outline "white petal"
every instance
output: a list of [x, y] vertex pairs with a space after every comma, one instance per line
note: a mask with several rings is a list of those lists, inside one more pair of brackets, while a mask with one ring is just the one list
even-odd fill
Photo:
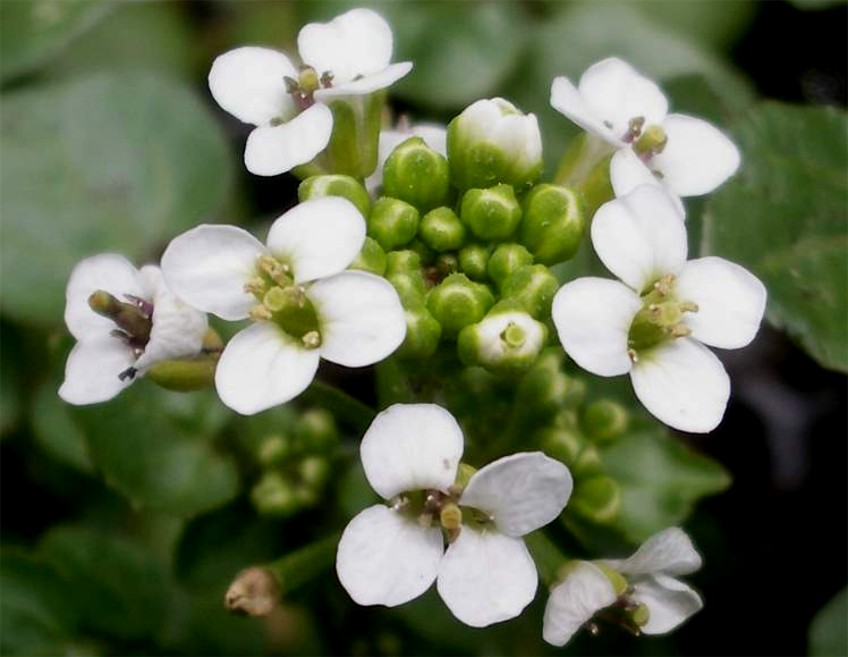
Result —
[[289, 171], [296, 166], [309, 162], [325, 149], [331, 137], [333, 125], [332, 113], [328, 107], [320, 103], [316, 103], [287, 122], [274, 126], [259, 126], [248, 135], [244, 156], [245, 167], [253, 174], [263, 176], [275, 176]]
[[258, 257], [266, 252], [264, 246], [248, 232], [235, 226], [203, 224], [173, 239], [163, 254], [161, 262], [162, 272], [166, 283], [171, 292], [190, 305], [202, 311], [212, 313], [224, 319], [233, 321], [246, 318], [256, 299], [244, 290], [244, 285], [257, 274], [256, 266]]
[[586, 131], [600, 137], [617, 148], [622, 147], [621, 132], [617, 133], [612, 130], [613, 126], [604, 125], [603, 118], [596, 114], [595, 110], [586, 105], [579, 91], [567, 77], [558, 77], [553, 80], [550, 97], [550, 103], [552, 107], [570, 119]]
[[631, 371], [631, 380], [636, 395], [648, 411], [664, 423], [679, 430], [697, 433], [708, 433], [721, 422], [730, 395], [730, 382], [723, 365], [709, 349], [696, 341], [686, 338], [679, 338], [663, 344], [640, 356]]
[[256, 125], [263, 125], [278, 117], [286, 119], [294, 113], [295, 109], [291, 98], [286, 91], [285, 77], [297, 79], [299, 73], [286, 55], [270, 49], [258, 47], [242, 47], [230, 51], [216, 58], [208, 76], [209, 88], [216, 101], [223, 109], [244, 122]]
[[701, 556], [695, 549], [689, 536], [681, 529], [677, 527], [671, 527], [655, 534], [646, 540], [631, 557], [623, 560], [605, 560], [604, 563], [627, 576], [661, 573], [675, 576], [689, 574], [699, 569], [702, 564]]
[[522, 536], [551, 522], [562, 512], [572, 492], [573, 480], [567, 467], [560, 462], [546, 456], [541, 452], [526, 452], [503, 457], [477, 471], [470, 479], [459, 501], [461, 505], [475, 508], [484, 512], [492, 518], [499, 532], [514, 537]]
[[334, 84], [344, 84], [359, 76], [366, 76], [386, 68], [391, 60], [393, 45], [393, 38], [390, 26], [380, 15], [369, 9], [357, 8], [338, 16], [326, 24], [312, 23], [303, 27], [298, 36], [298, 50], [304, 63], [314, 68], [319, 75], [328, 72], [332, 73]]
[[687, 585], [673, 578], [660, 575], [638, 581], [634, 586], [633, 599], [646, 605], [649, 610], [649, 621], [639, 629], [645, 634], [652, 635], [667, 633], [675, 628], [704, 606], [699, 595]]
[[340, 582], [354, 601], [361, 605], [375, 605], [396, 606], [412, 600], [426, 591], [435, 579], [443, 553], [443, 540], [439, 527], [424, 528], [397, 512], [382, 505], [377, 505], [366, 509], [353, 518], [344, 531], [340, 540], [336, 557], [336, 569]]
[[662, 122], [666, 115], [668, 107], [667, 100], [658, 86], [651, 80], [637, 72], [631, 65], [617, 58], [611, 57], [594, 64], [582, 74], [578, 87], [580, 95], [588, 109], [601, 121], [607, 124], [612, 124], [611, 129], [615, 135], [621, 138], [627, 133], [630, 119], [641, 117], [645, 119], [645, 125], [658, 124]]
[[617, 281], [592, 277], [584, 277], [566, 284], [556, 294], [553, 301], [551, 314], [564, 350], [580, 367], [600, 376], [614, 376], [628, 373], [632, 365], [628, 352], [628, 334], [633, 318], [642, 306], [641, 300], [631, 289]]
[[412, 70], [413, 66], [411, 62], [398, 62], [367, 76], [330, 88], [316, 90], [314, 95], [315, 99], [323, 102], [335, 97], [366, 95], [384, 89], [405, 76]]
[[668, 141], [663, 151], [652, 158], [651, 166], [663, 174], [663, 184], [679, 196], [693, 196], [705, 194], [714, 190], [736, 172], [740, 163], [740, 155], [736, 146], [726, 135], [706, 121], [684, 115], [672, 114], [667, 117], [663, 125]]
[[406, 324], [404, 311], [397, 293], [393, 286], [381, 277], [358, 271], [348, 271], [316, 282], [310, 286], [307, 294], [315, 308], [319, 323], [321, 339], [321, 356], [329, 361], [348, 367], [361, 367], [379, 362], [391, 354], [403, 343], [406, 333]]
[[118, 375], [133, 365], [135, 358], [132, 350], [118, 339], [107, 336], [100, 339], [76, 344], [70, 353], [66, 362], [65, 379], [58, 392], [60, 397], [67, 402], [76, 405], [86, 405], [106, 401], [114, 397], [133, 382], [133, 378], [127, 377], [122, 381]]
[[543, 626], [543, 639], [554, 646], [564, 646], [576, 632], [600, 610], [614, 603], [617, 597], [613, 585], [600, 569], [588, 562], [582, 561], [577, 564], [564, 581], [553, 588], [545, 608]]
[[677, 273], [686, 261], [687, 247], [687, 238], [684, 220], [671, 197], [661, 188], [644, 184], [626, 196], [606, 203], [599, 208], [592, 221], [591, 230], [592, 243], [598, 256], [609, 270], [633, 289], [641, 293], [663, 275]]
[[138, 358], [135, 367], [143, 371], [158, 361], [195, 355], [200, 352], [204, 335], [207, 329], [207, 318], [205, 314], [187, 305], [170, 292], [163, 283], [153, 298], [154, 308], [150, 337], [142, 355]]
[[361, 441], [360, 452], [363, 469], [372, 488], [384, 499], [390, 499], [403, 492], [431, 489], [446, 491], [454, 482], [463, 449], [463, 434], [454, 417], [442, 407], [432, 404], [395, 404], [377, 415]]
[[145, 298], [145, 291], [143, 281], [137, 269], [123, 256], [109, 253], [92, 256], [81, 261], [76, 265], [71, 273], [66, 291], [66, 305], [64, 317], [68, 329], [77, 340], [83, 341], [103, 338], [116, 327], [113, 321], [94, 312], [90, 307], [88, 301], [91, 294], [98, 290], [106, 291], [121, 301], [125, 301], [125, 295], [132, 295]]
[[694, 301], [698, 306], [698, 312], [684, 314], [684, 322], [692, 331], [692, 337], [711, 346], [727, 349], [740, 348], [750, 343], [758, 331], [766, 307], [767, 292], [761, 281], [743, 267], [717, 257], [706, 257], [687, 262], [677, 278], [675, 289], [678, 298]]
[[320, 358], [317, 350], [306, 349], [270, 322], [262, 322], [254, 324], [235, 335], [227, 344], [217, 365], [215, 376], [216, 389], [223, 403], [239, 413], [247, 415], [256, 413], [291, 400], [308, 387], [314, 378]]
[[437, 590], [446, 605], [457, 619], [471, 627], [483, 627], [518, 616], [533, 599], [536, 591], [538, 578], [535, 565], [522, 539], [505, 536], [497, 532], [482, 532], [463, 527], [457, 539], [448, 547], [439, 569], [437, 584]]
[[278, 218], [271, 227], [267, 239], [267, 245], [272, 254], [291, 266], [296, 282], [301, 283], [332, 275], [343, 271], [354, 259], [361, 250], [366, 234], [366, 223], [360, 211], [348, 200], [338, 197], [325, 197], [300, 203]]

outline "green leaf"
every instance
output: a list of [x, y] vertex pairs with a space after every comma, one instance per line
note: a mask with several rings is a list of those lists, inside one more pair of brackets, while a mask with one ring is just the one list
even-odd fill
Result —
[[630, 4], [640, 9], [646, 17], [684, 37], [690, 37], [708, 47], [718, 50], [728, 49], [741, 37], [757, 12], [757, 4], [752, 0], [724, 0], [720, 2], [713, 0], [650, 0]]
[[798, 9], [806, 11], [814, 11], [827, 9], [840, 6], [846, 4], [845, 0], [790, 0], [788, 1]]
[[809, 654], [813, 657], [836, 657], [848, 654], [848, 589], [843, 589], [818, 611], [811, 624], [809, 632]]
[[11, 78], [31, 72], [59, 55], [72, 42], [100, 21], [117, 3], [100, 0], [43, 0], [38, 2], [16, 2], [8, 1], [0, 3], [0, 79], [4, 82]]
[[74, 595], [68, 583], [50, 564], [20, 552], [4, 549], [0, 563], [0, 650], [1, 654], [36, 655], [65, 654], [64, 648], [76, 630], [78, 608], [69, 602]]
[[124, 494], [136, 505], [178, 516], [190, 516], [220, 506], [235, 496], [238, 490], [238, 475], [234, 464], [230, 458], [220, 454], [209, 444], [209, 435], [202, 430], [190, 431], [180, 416], [169, 415], [167, 411], [173, 403], [168, 396], [184, 394], [165, 391], [142, 380], [113, 401], [95, 406], [73, 409], [73, 415], [85, 432], [91, 459], [110, 485]]
[[54, 379], [48, 379], [37, 391], [30, 410], [30, 421], [35, 439], [45, 452], [65, 464], [87, 473], [93, 473], [93, 467], [88, 452], [85, 435], [75, 422], [69, 405], [60, 399], [57, 392], [59, 385]]
[[6, 95], [0, 120], [0, 148], [4, 154], [0, 179], [0, 211], [5, 219], [0, 247], [0, 275], [15, 285], [4, 284], [0, 310], [26, 323], [57, 324], [61, 316], [66, 282], [72, 268], [81, 258], [104, 251], [121, 252], [140, 263], [155, 256], [166, 240], [201, 221], [214, 219], [225, 201], [232, 182], [232, 157], [217, 123], [191, 89], [151, 73], [102, 74]]
[[609, 447], [602, 450], [603, 467], [607, 474], [617, 481], [621, 488], [622, 503], [618, 524], [631, 543], [640, 543], [651, 535], [665, 528], [682, 523], [689, 515], [700, 498], [721, 492], [731, 484], [730, 476], [720, 464], [710, 458], [692, 451], [652, 421], [640, 420], [625, 435]]
[[163, 624], [167, 616], [171, 587], [167, 571], [163, 564], [139, 545], [115, 536], [79, 527], [62, 527], [50, 531], [42, 540], [38, 552], [57, 569], [69, 581], [73, 594], [65, 603], [79, 612], [82, 625], [92, 632], [127, 639], [141, 639], [155, 633]]
[[848, 114], [835, 109], [798, 107], [770, 102], [759, 105], [731, 127], [743, 154], [741, 172], [709, 200], [704, 221], [702, 252], [719, 255], [747, 267], [765, 283], [769, 294], [767, 317], [773, 325], [785, 329], [823, 366], [848, 372], [848, 333], [845, 326], [848, 315], [848, 174]]

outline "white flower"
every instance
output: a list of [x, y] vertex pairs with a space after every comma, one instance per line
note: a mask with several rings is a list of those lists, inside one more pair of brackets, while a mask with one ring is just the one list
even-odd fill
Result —
[[[521, 537], [551, 522], [560, 514], [572, 491], [572, 479], [567, 467], [539, 452], [517, 454], [497, 460], [473, 474], [461, 493], [455, 485], [463, 447], [463, 436], [455, 419], [443, 408], [430, 404], [394, 405], [378, 415], [362, 440], [360, 451], [365, 474], [373, 489], [391, 505], [378, 504], [362, 511], [347, 525], [339, 544], [336, 563], [339, 580], [357, 604], [396, 606], [420, 596], [436, 579], [438, 592], [455, 617], [470, 626], [481, 627], [517, 616], [535, 596], [537, 575], [534, 563]], [[450, 543], [445, 551], [443, 530]]]
[[244, 158], [247, 169], [257, 175], [270, 176], [283, 173], [316, 157], [328, 145], [333, 128], [333, 116], [326, 103], [335, 98], [370, 94], [391, 85], [410, 71], [413, 65], [408, 62], [390, 64], [393, 42], [391, 29], [382, 17], [373, 11], [359, 8], [346, 12], [326, 24], [313, 23], [303, 27], [298, 36], [298, 48], [303, 65], [298, 69], [285, 54], [266, 48], [252, 46], [237, 48], [218, 57], [213, 64], [208, 80], [211, 93], [220, 106], [241, 121], [257, 126], [248, 137]]
[[641, 186], [629, 195], [603, 205], [595, 215], [591, 228], [592, 242], [601, 261], [621, 282], [591, 277], [577, 279], [563, 286], [553, 298], [552, 317], [564, 349], [580, 367], [604, 377], [629, 373], [636, 396], [654, 416], [670, 426], [689, 432], [710, 432], [721, 420], [730, 394], [729, 379], [719, 359], [704, 345], [727, 349], [744, 347], [755, 337], [765, 308], [766, 290], [760, 281], [744, 268], [714, 256], [687, 261], [687, 237], [682, 215], [671, 197], [658, 187]]
[[162, 257], [162, 270], [172, 291], [192, 305], [230, 321], [252, 318], [257, 322], [230, 339], [218, 362], [215, 377], [216, 388], [223, 402], [241, 414], [252, 414], [292, 399], [308, 387], [314, 377], [321, 357], [349, 368], [370, 365], [390, 355], [404, 340], [406, 328], [403, 309], [395, 289], [383, 278], [362, 272], [344, 271], [363, 247], [366, 229], [362, 215], [349, 201], [333, 196], [303, 202], [279, 217], [271, 226], [265, 246], [243, 229], [232, 226], [200, 225], [173, 240]]
[[740, 161], [738, 149], [724, 134], [706, 121], [681, 114], [668, 114], [668, 101], [657, 85], [620, 59], [609, 58], [595, 64], [584, 72], [577, 87], [565, 77], [558, 77], [553, 81], [550, 101], [552, 106], [591, 134], [601, 138], [616, 150], [610, 164], [611, 183], [616, 196], [623, 196], [642, 184], [660, 184], [677, 196], [694, 196], [709, 193], [737, 171]]
[[[699, 570], [702, 558], [695, 550], [688, 536], [681, 529], [674, 527], [662, 531], [649, 538], [630, 558], [623, 560], [608, 560], [597, 562], [578, 561], [568, 565], [566, 578], [552, 589], [544, 614], [543, 637], [551, 645], [562, 646], [599, 611], [614, 604], [621, 612], [620, 620], [639, 632], [651, 635], [664, 634], [674, 629], [704, 606], [700, 596], [687, 585], [675, 578]], [[624, 585], [624, 590], [616, 590], [615, 580]], [[627, 579], [620, 581], [618, 575], [622, 575]]]
[[157, 362], [196, 354], [200, 351], [207, 324], [206, 315], [183, 304], [166, 288], [159, 267], [148, 265], [138, 270], [123, 256], [116, 254], [102, 254], [84, 259], [72, 270], [66, 293], [65, 323], [77, 342], [68, 357], [64, 381], [58, 393], [67, 402], [79, 405], [91, 404], [111, 399]]
[[422, 138], [429, 148], [443, 156], [447, 155], [447, 149], [446, 145], [447, 133], [445, 126], [435, 124], [425, 123], [409, 125], [401, 121], [395, 129], [387, 129], [380, 132], [378, 151], [378, 163], [374, 173], [365, 180], [366, 189], [374, 197], [382, 184], [383, 170], [386, 161], [397, 146], [411, 137], [416, 136]]

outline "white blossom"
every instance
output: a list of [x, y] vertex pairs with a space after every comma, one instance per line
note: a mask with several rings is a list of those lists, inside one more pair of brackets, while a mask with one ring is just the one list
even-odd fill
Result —
[[[673, 527], [652, 535], [628, 560], [580, 561], [568, 564], [566, 577], [552, 589], [544, 614], [543, 637], [549, 644], [564, 646], [579, 629], [589, 622], [597, 612], [615, 604], [620, 614], [620, 620], [639, 632], [650, 635], [664, 634], [674, 629], [703, 607], [700, 595], [676, 577], [694, 572], [700, 568], [702, 562], [689, 537], [679, 528]], [[613, 582], [617, 579], [616, 575], [623, 576], [623, 590], [617, 591]], [[611, 570], [614, 574], [612, 578], [607, 575]]]
[[730, 139], [719, 130], [704, 120], [682, 114], [668, 113], [668, 101], [658, 86], [622, 60], [613, 57], [598, 62], [584, 72], [577, 87], [566, 77], [558, 77], [553, 81], [550, 101], [552, 106], [589, 133], [603, 140], [615, 151], [610, 164], [610, 177], [615, 196], [623, 196], [642, 184], [660, 184], [676, 196], [696, 196], [711, 192], [737, 171], [740, 161], [739, 151]]
[[270, 228], [266, 246], [244, 230], [233, 226], [200, 225], [173, 240], [161, 258], [164, 276], [175, 293], [192, 305], [230, 321], [252, 318], [254, 323], [237, 334], [227, 344], [216, 367], [215, 382], [221, 401], [242, 414], [252, 414], [292, 399], [309, 386], [317, 370], [320, 358], [348, 367], [368, 366], [390, 355], [404, 340], [406, 328], [402, 305], [393, 287], [383, 278], [363, 272], [345, 270], [362, 248], [365, 237], [365, 222], [360, 212], [349, 201], [334, 196], [303, 202], [279, 217]]
[[474, 473], [463, 488], [455, 483], [463, 448], [463, 435], [455, 419], [443, 408], [430, 404], [398, 405], [379, 413], [362, 440], [360, 451], [366, 476], [373, 489], [389, 503], [368, 507], [349, 522], [339, 543], [336, 566], [340, 582], [358, 604], [396, 606], [420, 596], [436, 581], [438, 593], [457, 619], [477, 628], [518, 616], [535, 595], [538, 573], [521, 536], [548, 524], [562, 512], [574, 486], [567, 467], [539, 452], [515, 454], [498, 460]]
[[83, 405], [106, 401], [114, 397], [157, 362], [198, 354], [207, 326], [206, 315], [186, 305], [172, 294], [163, 281], [160, 269], [152, 264], [137, 270], [126, 258], [117, 254], [102, 254], [83, 259], [72, 271], [66, 291], [65, 323], [77, 342], [68, 357], [64, 381], [59, 390], [60, 397], [69, 403]]
[[725, 349], [741, 348], [749, 343], [756, 334], [765, 309], [766, 291], [761, 282], [744, 268], [715, 256], [687, 261], [687, 237], [682, 214], [673, 199], [659, 187], [641, 186], [629, 195], [603, 205], [594, 216], [591, 230], [592, 242], [601, 261], [622, 282], [592, 277], [580, 278], [564, 285], [554, 298], [551, 314], [563, 347], [579, 366], [601, 376], [615, 376], [629, 373], [636, 396], [654, 416], [676, 429], [693, 432], [710, 432], [721, 420], [729, 397], [730, 383], [721, 361], [704, 345]]
[[221, 107], [241, 121], [257, 126], [248, 137], [244, 158], [247, 169], [256, 175], [273, 176], [309, 162], [326, 148], [333, 130], [333, 117], [327, 103], [336, 98], [367, 95], [388, 87], [411, 70], [412, 64], [408, 62], [391, 64], [393, 41], [391, 28], [380, 15], [369, 9], [358, 8], [348, 11], [325, 24], [313, 23], [303, 27], [298, 36], [298, 47], [302, 65], [299, 69], [285, 54], [268, 48], [250, 46], [234, 49], [218, 57], [211, 68], [208, 81], [211, 93]]

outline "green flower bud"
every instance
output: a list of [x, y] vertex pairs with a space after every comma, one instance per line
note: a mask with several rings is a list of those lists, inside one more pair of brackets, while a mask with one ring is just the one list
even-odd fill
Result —
[[518, 269], [533, 263], [533, 256], [527, 249], [519, 244], [511, 243], [501, 244], [495, 249], [490, 258], [487, 267], [488, 277], [500, 287], [506, 279]]
[[543, 184], [533, 188], [524, 201], [524, 216], [521, 227], [520, 240], [534, 256], [537, 262], [546, 265], [551, 265], [568, 260], [577, 252], [586, 228], [585, 202], [577, 192], [562, 186]]
[[512, 187], [505, 184], [501, 184], [485, 189], [471, 189], [463, 196], [460, 212], [461, 219], [471, 230], [474, 235], [483, 240], [504, 240], [512, 235], [521, 221], [522, 212]]
[[401, 200], [389, 197], [381, 197], [373, 206], [368, 219], [368, 235], [374, 238], [384, 250], [391, 251], [412, 241], [417, 232], [419, 221], [419, 212], [411, 205]]
[[423, 241], [417, 237], [405, 248], [416, 253], [419, 257], [422, 266], [426, 266], [432, 264], [435, 260], [438, 254], [432, 248]]
[[385, 252], [376, 240], [370, 237], [366, 237], [360, 252], [349, 266], [348, 269], [360, 270], [372, 273], [381, 276], [385, 274], [387, 263], [387, 258]]
[[549, 269], [543, 265], [537, 264], [521, 268], [512, 273], [503, 283], [500, 287], [502, 298], [518, 300], [535, 319], [545, 320], [550, 317], [550, 311], [553, 298], [559, 287], [559, 282]]
[[464, 327], [477, 322], [481, 320], [494, 302], [494, 298], [488, 287], [482, 284], [473, 282], [463, 274], [452, 274], [446, 278], [436, 287], [430, 291], [427, 300], [427, 308], [435, 319], [442, 327], [444, 334], [450, 337], [454, 336]]
[[257, 484], [252, 488], [250, 496], [254, 506], [260, 514], [282, 517], [289, 516], [302, 508], [302, 504], [294, 487], [286, 480], [282, 474], [276, 471], [270, 471], [265, 473]]
[[479, 365], [494, 373], [514, 372], [526, 369], [536, 361], [547, 339], [547, 330], [545, 326], [531, 317], [519, 305], [502, 302], [492, 309], [482, 321], [465, 327], [460, 333], [458, 339], [458, 352], [461, 360], [467, 365]]
[[599, 443], [609, 443], [622, 435], [627, 429], [629, 422], [629, 413], [622, 405], [614, 401], [606, 399], [602, 399], [594, 402], [585, 408], [583, 419], [583, 426], [589, 438]]
[[385, 276], [390, 276], [398, 274], [420, 273], [422, 266], [419, 254], [412, 250], [393, 251], [387, 253], [386, 262]]
[[464, 225], [457, 216], [454, 211], [447, 207], [438, 207], [425, 215], [421, 220], [419, 228], [419, 234], [423, 242], [438, 252], [453, 251], [460, 249], [465, 242], [466, 230]]
[[447, 147], [452, 183], [461, 190], [488, 187], [497, 183], [504, 183], [522, 190], [537, 180], [542, 170], [542, 143], [537, 120], [533, 114], [525, 115], [509, 102], [500, 98], [477, 101], [467, 108], [448, 125]]
[[608, 476], [603, 475], [584, 479], [578, 478], [573, 495], [569, 503], [569, 508], [586, 518], [600, 524], [606, 524], [615, 520], [618, 516], [621, 506], [621, 491], [617, 482]]
[[362, 213], [363, 217], [367, 217], [371, 207], [371, 200], [364, 186], [351, 176], [329, 174], [312, 176], [301, 182], [298, 188], [298, 198], [300, 202], [329, 196], [345, 198], [351, 202]]
[[301, 413], [295, 425], [295, 432], [306, 450], [310, 452], [325, 452], [333, 447], [338, 443], [339, 435], [332, 413], [324, 409], [314, 408]]
[[394, 286], [398, 294], [405, 309], [411, 309], [417, 306], [422, 306], [425, 302], [426, 288], [425, 283], [420, 270], [412, 273], [397, 273], [386, 276], [387, 280]]
[[461, 271], [467, 275], [470, 279], [481, 282], [487, 280], [487, 269], [490, 256], [490, 251], [486, 246], [479, 244], [470, 244], [459, 250], [459, 266]]
[[530, 371], [524, 375], [518, 385], [516, 403], [526, 417], [545, 418], [553, 415], [564, 406], [565, 401], [570, 381], [561, 370], [562, 356], [559, 347], [543, 351]]
[[582, 450], [578, 455], [576, 460], [571, 465], [572, 472], [576, 475], [594, 475], [602, 473], [602, 462], [599, 451], [593, 443], [586, 442]]
[[401, 358], [427, 358], [433, 355], [438, 347], [442, 332], [442, 326], [433, 317], [424, 305], [422, 296], [422, 302], [405, 308], [405, 315], [407, 330], [405, 340], [395, 353]]
[[325, 458], [317, 456], [310, 456], [302, 460], [298, 466], [297, 470], [300, 480], [305, 488], [314, 491], [320, 491], [326, 482], [330, 471], [329, 464]]
[[384, 195], [400, 199], [425, 212], [446, 202], [450, 192], [449, 170], [447, 160], [440, 154], [433, 150], [419, 137], [411, 137], [396, 147], [386, 161], [383, 172], [383, 191]]
[[290, 455], [292, 451], [291, 441], [284, 434], [276, 434], [265, 437], [259, 445], [256, 453], [259, 464], [266, 468], [275, 466], [284, 462]]
[[573, 428], [559, 427], [546, 427], [540, 431], [538, 436], [540, 448], [548, 455], [569, 466], [575, 464], [586, 443], [585, 438], [579, 430]]

